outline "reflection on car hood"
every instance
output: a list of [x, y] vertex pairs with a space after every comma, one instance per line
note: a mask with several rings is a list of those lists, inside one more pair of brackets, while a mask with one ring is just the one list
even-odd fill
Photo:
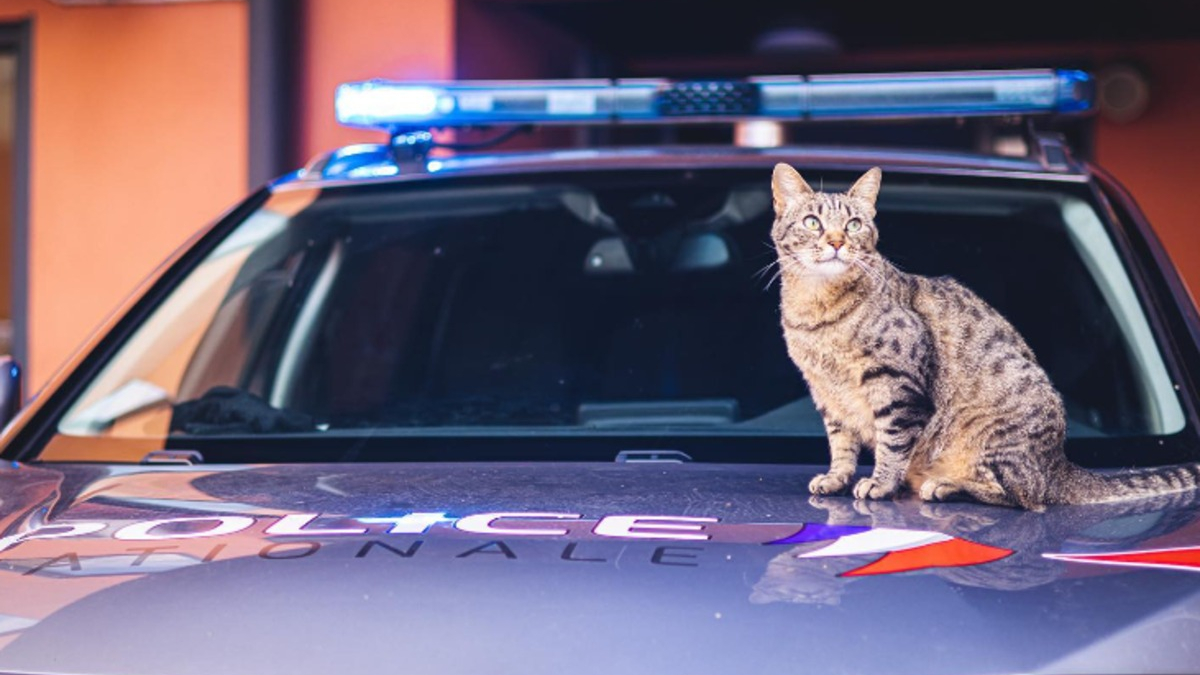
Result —
[[930, 505], [910, 500], [865, 503], [846, 498], [809, 499], [805, 486], [813, 473], [804, 467], [649, 464], [397, 464], [171, 467], [7, 464], [0, 468], [0, 672], [151, 674], [236, 672], [317, 673], [381, 670], [421, 673], [821, 673], [844, 672], [938, 673], [1196, 671], [1189, 647], [1200, 629], [1200, 503], [1191, 495], [1113, 505], [1053, 508], [1041, 514], [969, 504]]

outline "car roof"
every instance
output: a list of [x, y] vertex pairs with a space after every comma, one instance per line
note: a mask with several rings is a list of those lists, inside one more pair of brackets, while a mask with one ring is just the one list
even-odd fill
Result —
[[386, 144], [363, 144], [348, 146], [316, 158], [303, 169], [274, 183], [277, 189], [289, 184], [326, 187], [336, 185], [436, 179], [445, 176], [482, 176], [533, 173], [636, 169], [736, 168], [768, 167], [781, 161], [803, 167], [836, 170], [864, 170], [876, 165], [887, 171], [906, 173], [1001, 176], [1075, 182], [1085, 182], [1089, 176], [1086, 166], [1073, 160], [1052, 165], [1039, 156], [1013, 157], [947, 150], [806, 145], [765, 148], [748, 148], [716, 145], [564, 149], [457, 155], [429, 158], [423, 163], [398, 164]]

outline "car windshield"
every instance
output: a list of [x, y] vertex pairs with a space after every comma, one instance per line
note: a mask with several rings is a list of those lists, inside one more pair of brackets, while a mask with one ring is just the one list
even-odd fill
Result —
[[[113, 356], [61, 420], [43, 459], [94, 457], [137, 461], [148, 447], [209, 447], [221, 439], [473, 438], [476, 443], [520, 438], [527, 447], [549, 437], [661, 439], [654, 443], [625, 442], [621, 449], [684, 447], [687, 439], [779, 440], [822, 439], [824, 428], [782, 338], [769, 230], [773, 217], [768, 170], [643, 170], [447, 178], [330, 187], [284, 186], [214, 246]], [[1184, 416], [1142, 307], [1086, 183], [927, 176], [895, 172], [885, 175], [877, 213], [881, 251], [905, 272], [954, 276], [1000, 310], [1022, 332], [1065, 399], [1071, 439], [1163, 436], [1183, 429]], [[846, 190], [852, 173], [810, 170], [805, 175], [828, 190]]]

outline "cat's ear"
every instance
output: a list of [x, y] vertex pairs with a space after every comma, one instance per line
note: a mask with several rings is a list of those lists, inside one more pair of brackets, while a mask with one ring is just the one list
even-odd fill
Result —
[[873, 167], [857, 180], [847, 193], [848, 197], [865, 201], [874, 207], [881, 185], [882, 171], [877, 167]]
[[793, 167], [784, 163], [778, 163], [773, 170], [772, 185], [775, 210], [777, 214], [782, 214], [789, 203], [807, 198], [814, 194], [813, 190]]

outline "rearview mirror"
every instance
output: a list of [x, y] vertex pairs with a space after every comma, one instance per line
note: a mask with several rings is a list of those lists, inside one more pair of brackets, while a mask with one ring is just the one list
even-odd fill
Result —
[[721, 267], [729, 263], [731, 258], [729, 248], [723, 237], [715, 233], [708, 232], [687, 235], [681, 242], [674, 265], [675, 270], [686, 271], [712, 269]]

